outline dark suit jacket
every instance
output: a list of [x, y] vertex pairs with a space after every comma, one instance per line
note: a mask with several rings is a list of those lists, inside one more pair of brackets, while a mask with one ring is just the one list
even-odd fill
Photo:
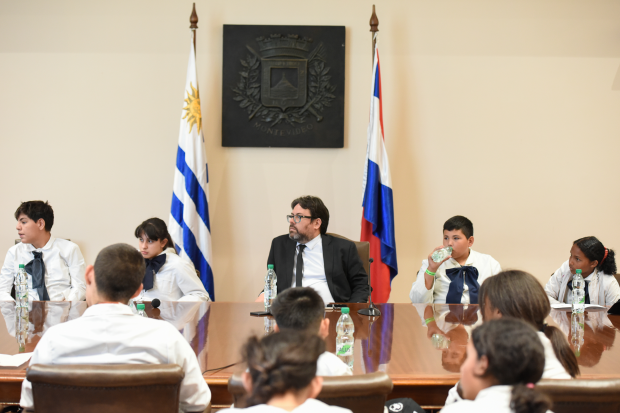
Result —
[[[321, 235], [322, 239], [323, 255], [326, 278], [329, 290], [335, 302], [366, 302], [369, 294], [368, 283], [368, 278], [354, 243], [348, 240], [327, 235]], [[268, 259], [268, 264], [273, 264], [277, 277], [277, 288], [279, 293], [290, 287], [292, 283], [294, 260], [297, 242], [286, 235], [282, 235], [273, 239]]]

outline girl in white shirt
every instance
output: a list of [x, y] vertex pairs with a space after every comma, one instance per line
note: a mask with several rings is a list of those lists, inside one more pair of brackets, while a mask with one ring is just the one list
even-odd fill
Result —
[[139, 249], [146, 261], [146, 270], [143, 282], [144, 290], [133, 301], [151, 301], [156, 298], [162, 301], [210, 301], [209, 295], [197, 274], [193, 265], [190, 261], [180, 257], [176, 254], [173, 241], [163, 220], [156, 218], [151, 218], [140, 224], [134, 232], [139, 241]]
[[583, 278], [586, 282], [586, 304], [596, 304], [604, 306], [614, 305], [620, 298], [620, 286], [614, 276], [617, 271], [614, 251], [605, 247], [596, 237], [590, 236], [576, 240], [570, 250], [570, 257], [551, 277], [544, 289], [552, 303], [572, 303], [572, 279], [577, 269], [581, 269]]
[[307, 335], [296, 332], [285, 331], [271, 334], [262, 338], [252, 337], [247, 341], [242, 350], [242, 358], [249, 368], [243, 374], [243, 381], [247, 394], [245, 401], [246, 408], [234, 408], [222, 410], [221, 413], [228, 412], [246, 411], [254, 413], [280, 413], [284, 411], [299, 413], [321, 412], [334, 413], [352, 413], [347, 409], [328, 405], [314, 398], [320, 393], [322, 386], [322, 377], [316, 376], [317, 360], [325, 349], [325, 342], [316, 334]]
[[544, 348], [533, 328], [522, 320], [507, 317], [489, 321], [473, 330], [472, 337], [467, 347], [467, 357], [461, 368], [461, 381], [464, 397], [469, 400], [463, 400], [444, 407], [440, 412], [447, 413], [486, 413], [547, 413], [551, 403], [547, 396], [535, 390], [534, 384], [542, 378], [545, 362]]
[[[542, 377], [546, 379], [568, 379], [573, 378], [580, 374], [577, 359], [570, 347], [566, 337], [559, 328], [546, 325], [544, 321], [550, 313], [551, 308], [543, 288], [535, 277], [525, 271], [511, 270], [502, 272], [488, 279], [480, 286], [480, 310], [484, 322], [505, 317], [511, 317], [518, 318], [526, 322], [536, 330], [540, 342], [543, 346], [545, 359]], [[460, 381], [456, 386], [450, 389], [446, 405], [462, 400], [462, 385]]]

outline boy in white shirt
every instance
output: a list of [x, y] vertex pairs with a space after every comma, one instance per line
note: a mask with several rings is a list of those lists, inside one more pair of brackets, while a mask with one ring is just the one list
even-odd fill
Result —
[[[443, 246], [436, 247], [423, 262], [410, 292], [410, 298], [412, 303], [478, 304], [478, 291], [479, 287], [485, 279], [500, 272], [501, 268], [498, 262], [489, 255], [479, 253], [471, 249], [474, 243], [473, 223], [464, 216], [454, 216], [445, 222], [443, 228]], [[452, 254], [440, 262], [434, 262], [431, 257], [434, 252], [444, 247], [452, 247]]]
[[85, 289], [84, 275], [85, 271], [85, 262], [79, 247], [74, 243], [66, 240], [54, 238], [51, 233], [54, 220], [53, 208], [46, 202], [40, 201], [28, 201], [21, 204], [14, 214], [17, 221], [16, 229], [22, 242], [10, 248], [7, 253], [0, 274], [0, 301], [13, 301], [11, 294], [11, 289], [20, 264], [24, 265], [28, 275], [29, 299], [37, 301], [78, 301], [84, 299]]
[[[134, 314], [126, 303], [141, 292], [145, 267], [144, 259], [136, 249], [126, 244], [115, 244], [105, 248], [98, 254], [94, 267], [90, 264], [86, 271], [86, 300], [89, 307], [80, 318], [50, 327], [33, 352], [30, 364], [177, 364], [184, 369], [184, 377], [181, 384], [179, 408], [182, 412], [203, 412], [211, 400], [210, 391], [203, 377], [195, 354], [191, 347], [175, 327], [165, 321], [146, 318]], [[24, 379], [20, 404], [25, 409], [35, 409], [31, 383]]]
[[[329, 319], [325, 318], [325, 304], [319, 294], [312, 287], [294, 287], [285, 290], [276, 297], [272, 304], [271, 312], [276, 322], [275, 331], [293, 331], [302, 334], [317, 334], [324, 340], [329, 334]], [[318, 357], [316, 376], [331, 376], [352, 375], [352, 371], [349, 366], [332, 353], [325, 351]]]

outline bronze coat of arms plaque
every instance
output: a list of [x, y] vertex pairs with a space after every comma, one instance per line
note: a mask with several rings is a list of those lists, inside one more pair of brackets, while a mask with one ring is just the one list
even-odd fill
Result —
[[342, 148], [344, 143], [344, 70], [345, 26], [273, 26], [251, 25], [224, 25], [224, 38], [222, 124], [222, 145], [226, 147], [283, 147]]

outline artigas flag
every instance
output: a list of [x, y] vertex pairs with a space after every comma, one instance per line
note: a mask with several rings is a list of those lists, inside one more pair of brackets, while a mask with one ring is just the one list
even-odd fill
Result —
[[373, 289], [372, 296], [373, 302], [384, 303], [388, 301], [391, 290], [391, 281], [398, 273], [395, 241], [393, 195], [391, 178], [388, 159], [384, 143], [384, 137], [381, 96], [381, 80], [378, 47], [375, 52], [370, 108], [370, 117], [367, 134], [367, 150], [365, 168], [363, 179], [363, 210], [361, 234], [360, 240], [370, 242], [370, 256], [374, 261], [371, 265], [371, 284]]
[[202, 124], [200, 100], [198, 87], [194, 47], [191, 43], [189, 60], [184, 95], [184, 101], [181, 118], [171, 210], [168, 227], [177, 251], [181, 257], [190, 260], [199, 272], [202, 281], [212, 300], [215, 300], [212, 267], [212, 248], [208, 202], [208, 171]]

